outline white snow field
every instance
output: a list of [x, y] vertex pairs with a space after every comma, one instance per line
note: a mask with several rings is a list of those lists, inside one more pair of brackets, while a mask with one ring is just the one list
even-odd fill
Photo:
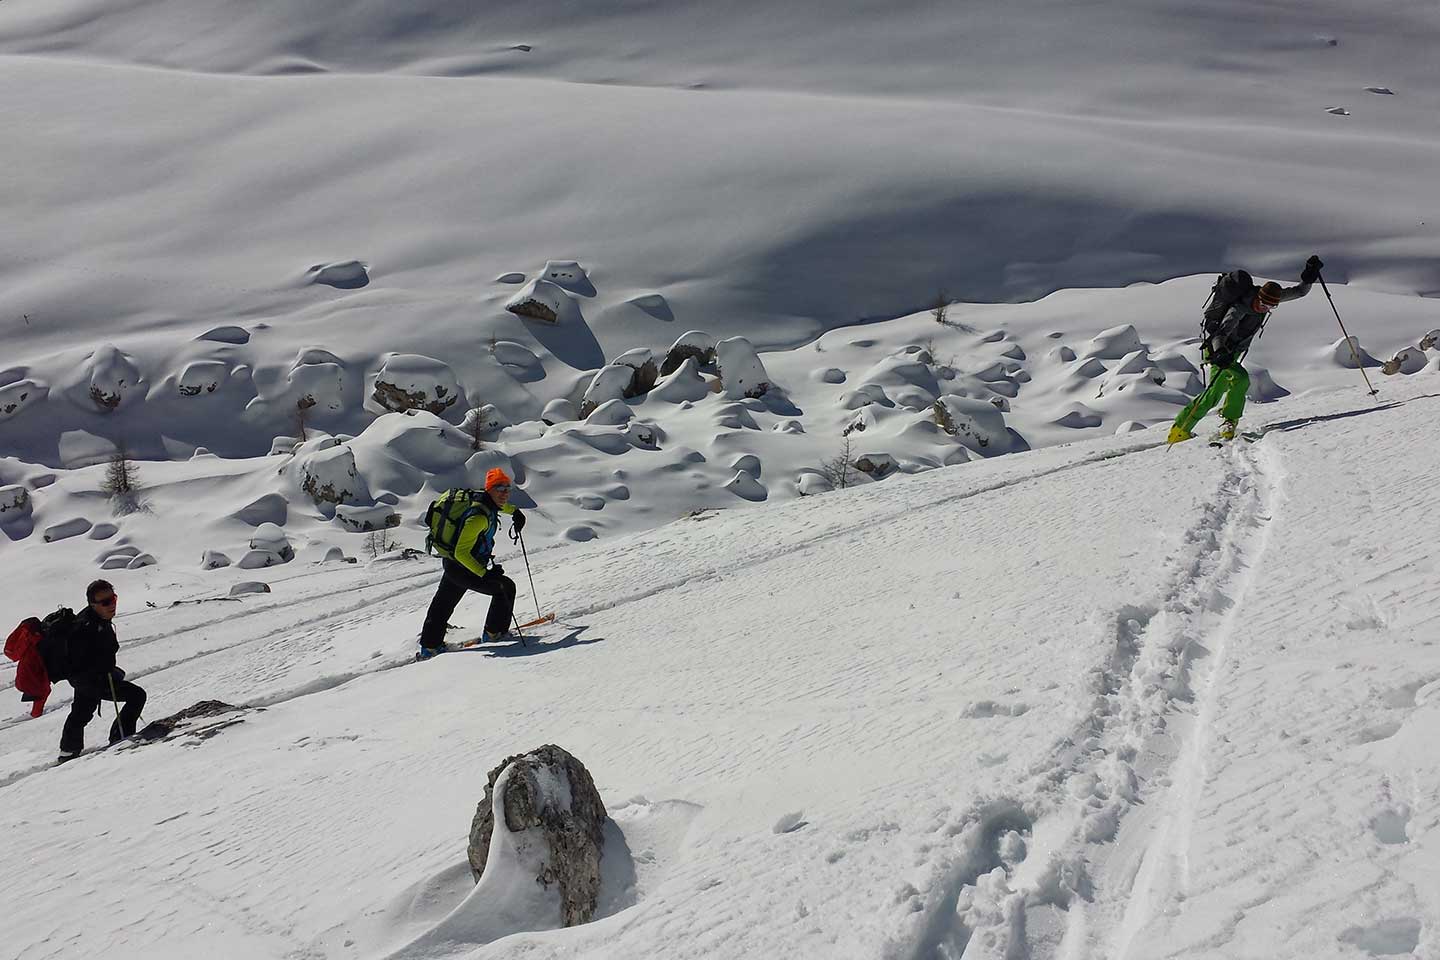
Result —
[[[213, 698], [250, 707], [233, 722], [52, 767], [70, 688], [62, 682], [40, 719], [14, 700], [0, 715], [0, 872], [10, 889], [0, 957], [560, 957], [1215, 958], [1440, 956], [1440, 655], [1434, 508], [1440, 380], [1439, 9], [1425, 0], [1234, 2], [784, 3], [306, 0], [3, 0], [0, 35], [0, 626], [83, 600], [83, 584], [103, 574], [121, 594], [121, 663], [149, 692], [149, 720]], [[488, 771], [505, 756], [555, 741], [589, 766], [612, 817], [600, 920], [560, 931], [523, 884], [524, 843], [499, 844], [499, 872], [472, 886], [463, 843]], [[438, 572], [418, 518], [437, 493], [511, 472], [544, 607], [561, 617], [535, 641], [406, 665]], [[1277, 311], [1251, 353], [1249, 428], [1276, 427], [1253, 445], [1163, 447], [1166, 426], [1202, 386], [1196, 333], [1216, 273], [1239, 267], [1290, 285], [1317, 252], [1350, 342], [1320, 288]], [[123, 507], [103, 493], [110, 460], [124, 452], [139, 484]], [[535, 612], [524, 561], [502, 536], [499, 554]], [[453, 619], [477, 631], [484, 601], [470, 597]]]
[[[122, 589], [122, 663], [148, 690], [155, 717], [207, 697], [255, 707], [213, 734], [112, 749], [51, 768], [67, 687], [42, 718], [5, 721], [1, 870], [13, 886], [3, 942], [13, 957], [753, 957], [1432, 957], [1440, 946], [1440, 760], [1432, 744], [1440, 719], [1440, 607], [1434, 539], [1426, 522], [1440, 448], [1415, 441], [1434, 424], [1440, 396], [1410, 389], [1374, 406], [1355, 389], [1280, 403], [1262, 440], [1217, 451], [1198, 441], [1167, 451], [1155, 433], [1076, 443], [747, 511], [719, 511], [614, 540], [534, 553], [541, 589], [561, 620], [531, 641], [409, 664], [413, 632], [437, 576], [428, 560], [345, 567], [283, 581], [266, 597], [137, 611]], [[464, 840], [490, 765], [548, 741], [562, 744], [588, 764], [622, 839], [608, 842], [603, 919], [566, 930], [500, 896], [471, 895]], [[484, 607], [471, 599], [455, 618], [476, 628]]]

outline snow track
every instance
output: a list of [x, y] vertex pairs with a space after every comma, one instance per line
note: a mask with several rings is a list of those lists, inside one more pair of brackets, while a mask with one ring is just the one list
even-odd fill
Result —
[[1051, 958], [1078, 960], [1125, 957], [1131, 940], [1160, 903], [1182, 882], [1189, 812], [1202, 775], [1199, 756], [1215, 706], [1213, 680], [1231, 642], [1234, 619], [1250, 586], [1251, 572], [1264, 551], [1280, 493], [1280, 470], [1268, 448], [1238, 445], [1223, 452], [1227, 464], [1218, 488], [1171, 559], [1171, 575], [1162, 594], [1114, 611], [1111, 655], [1085, 679], [1090, 708], [1013, 793], [976, 802], [945, 829], [953, 838], [946, 854], [932, 864], [924, 906], [884, 955], [912, 960]]

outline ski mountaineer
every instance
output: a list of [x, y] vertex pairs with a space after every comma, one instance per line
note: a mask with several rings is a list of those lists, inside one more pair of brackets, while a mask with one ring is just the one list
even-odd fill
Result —
[[106, 580], [95, 580], [86, 587], [87, 606], [63, 635], [51, 638], [40, 648], [50, 677], [66, 677], [74, 690], [72, 706], [63, 728], [58, 762], [63, 763], [78, 756], [83, 750], [84, 729], [104, 700], [125, 704], [110, 727], [109, 740], [111, 744], [134, 734], [146, 700], [145, 690], [125, 679], [125, 672], [115, 665], [119, 647], [112, 621], [117, 611], [118, 597], [112, 585]]
[[1247, 272], [1240, 270], [1221, 275], [1212, 289], [1211, 298], [1206, 307], [1201, 350], [1202, 361], [1210, 366], [1209, 387], [1182, 409], [1168, 435], [1168, 443], [1172, 445], [1192, 438], [1194, 426], [1223, 398], [1221, 412], [1223, 423], [1218, 440], [1233, 440], [1244, 410], [1250, 375], [1241, 364], [1253, 340], [1263, 329], [1269, 315], [1279, 304], [1304, 297], [1319, 277], [1324, 263], [1314, 254], [1306, 262], [1298, 285], [1286, 288], [1271, 280], [1257, 287]]
[[515, 582], [504, 575], [502, 566], [491, 562], [500, 513], [509, 514], [516, 537], [526, 524], [525, 515], [509, 502], [512, 480], [501, 468], [492, 468], [486, 475], [484, 492], [462, 489], [449, 490], [429, 506], [425, 520], [431, 531], [427, 546], [442, 556], [443, 574], [427, 612], [420, 636], [420, 660], [445, 651], [445, 635], [449, 618], [467, 590], [492, 596], [481, 642], [496, 642], [508, 635], [516, 593]]

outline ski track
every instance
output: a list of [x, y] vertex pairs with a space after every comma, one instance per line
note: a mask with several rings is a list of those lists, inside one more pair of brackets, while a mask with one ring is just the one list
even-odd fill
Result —
[[[1203, 777], [1200, 758], [1216, 700], [1209, 684], [1223, 663], [1233, 623], [1265, 545], [1280, 495], [1281, 470], [1271, 451], [1246, 445], [1222, 451], [1228, 463], [1223, 479], [1174, 557], [1169, 587], [1149, 602], [1127, 605], [1114, 612], [1114, 648], [1087, 679], [1088, 710], [1012, 795], [979, 799], [945, 827], [947, 853], [933, 862], [920, 888], [925, 897], [883, 955], [894, 960], [957, 960], [965, 958], [1088, 960], [1120, 959], [1165, 892], [1182, 881], [1189, 814]], [[1138, 846], [1135, 862], [1120, 872], [1131, 884], [1096, 893], [1095, 880], [1120, 854]], [[1016, 853], [1011, 831], [1022, 837], [1029, 851]]]

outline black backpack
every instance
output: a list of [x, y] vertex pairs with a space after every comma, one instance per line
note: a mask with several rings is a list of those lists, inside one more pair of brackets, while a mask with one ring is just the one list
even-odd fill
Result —
[[1234, 305], [1254, 294], [1256, 287], [1250, 274], [1241, 268], [1228, 273], [1220, 274], [1212, 288], [1210, 297], [1203, 311], [1202, 329], [1202, 340], [1208, 344], [1215, 335], [1219, 333], [1221, 323], [1228, 312]]
[[61, 607], [41, 620], [41, 637], [38, 646], [48, 674], [52, 682], [68, 679], [69, 670], [69, 640], [75, 628], [78, 618], [71, 608]]

